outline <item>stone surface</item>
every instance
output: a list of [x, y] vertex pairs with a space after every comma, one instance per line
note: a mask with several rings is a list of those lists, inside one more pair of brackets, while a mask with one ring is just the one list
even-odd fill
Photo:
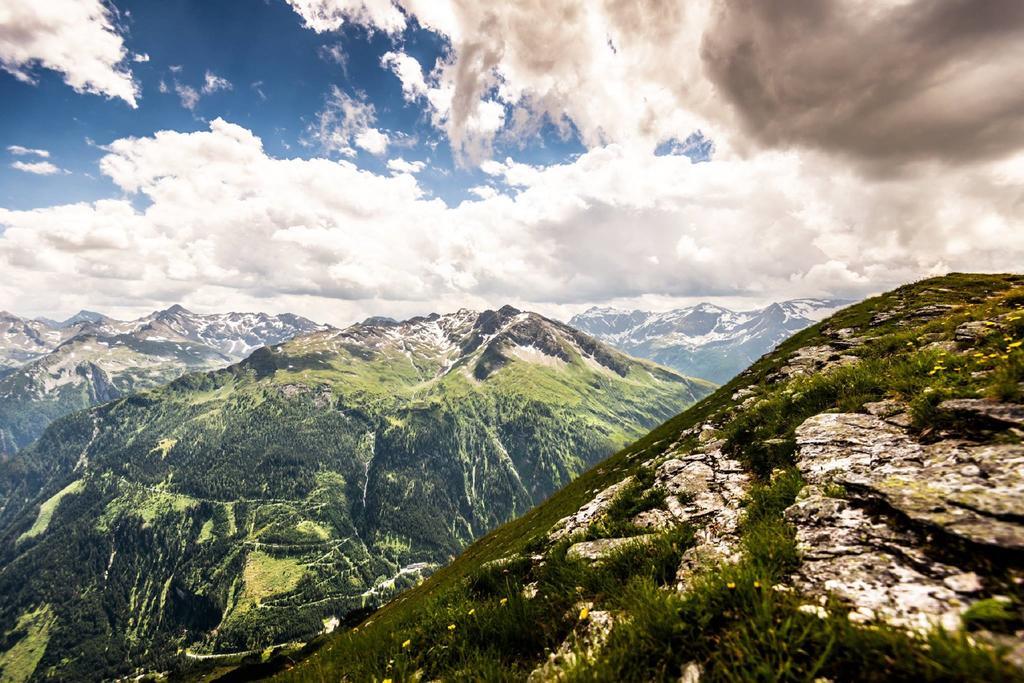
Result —
[[1024, 405], [1012, 403], [992, 401], [981, 399], [954, 399], [941, 402], [938, 407], [940, 410], [955, 414], [978, 418], [1005, 426], [1016, 427], [1024, 426]]
[[772, 378], [779, 380], [788, 380], [796, 377], [807, 376], [832, 368], [857, 364], [861, 360], [856, 356], [844, 355], [831, 345], [821, 345], [804, 347], [793, 353], [789, 358], [786, 365], [779, 369]]
[[602, 514], [606, 511], [620, 490], [626, 486], [632, 481], [633, 477], [627, 477], [619, 482], [610, 486], [599, 493], [590, 501], [582, 506], [577, 512], [558, 521], [549, 532], [548, 536], [551, 541], [556, 541], [566, 538], [578, 532], [584, 531]]
[[810, 483], [836, 482], [864, 499], [884, 504], [916, 524], [954, 536], [970, 543], [1017, 551], [1024, 550], [1024, 446], [1016, 444], [976, 445], [947, 440], [925, 445], [917, 441], [905, 430], [875, 416], [856, 414], [822, 414], [807, 419], [796, 431], [798, 467]]
[[601, 539], [576, 543], [569, 547], [566, 554], [567, 559], [579, 559], [596, 562], [604, 559], [616, 551], [627, 546], [648, 543], [655, 537], [650, 534], [619, 538]]
[[807, 487], [813, 490], [785, 511], [785, 517], [796, 529], [796, 538], [802, 561], [793, 578], [796, 588], [810, 597], [830, 595], [848, 603], [855, 610], [851, 616], [855, 621], [868, 622], [880, 619], [897, 626], [924, 631], [938, 624], [950, 629], [957, 629], [974, 588], [959, 592], [945, 582], [949, 578], [955, 583], [964, 573], [962, 569], [934, 561], [917, 549], [920, 540], [909, 533], [896, 530], [842, 499], [826, 497], [817, 487]]
[[955, 331], [954, 336], [955, 341], [965, 344], [973, 344], [993, 331], [994, 327], [982, 321], [968, 321], [958, 326]]

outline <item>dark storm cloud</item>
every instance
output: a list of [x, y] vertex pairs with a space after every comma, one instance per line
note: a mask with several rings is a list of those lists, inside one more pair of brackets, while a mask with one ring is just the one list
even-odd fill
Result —
[[940, 160], [951, 163], [999, 157], [1024, 146], [1024, 3], [1020, 0], [912, 0], [908, 1], [790, 0], [721, 0], [700, 46], [705, 69], [721, 95], [733, 106], [745, 133], [761, 144], [815, 147], [886, 165], [917, 160]]

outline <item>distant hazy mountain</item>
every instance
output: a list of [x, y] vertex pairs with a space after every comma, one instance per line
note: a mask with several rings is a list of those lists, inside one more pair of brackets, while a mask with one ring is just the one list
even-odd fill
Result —
[[738, 312], [707, 303], [661, 313], [594, 307], [568, 321], [570, 325], [634, 356], [650, 359], [675, 369], [686, 375], [704, 378], [717, 383], [724, 383], [791, 335], [851, 303], [847, 300], [797, 299], [769, 305], [761, 309]]
[[[711, 391], [711, 385], [617, 351], [566, 325], [505, 306], [502, 310], [419, 317], [401, 323], [384, 319], [301, 335], [220, 371], [189, 374], [167, 385], [57, 420], [33, 445], [0, 462], [0, 633], [13, 633], [0, 649], [13, 648], [25, 632], [41, 657], [35, 670], [54, 680], [100, 680], [127, 676], [137, 669], [166, 672], [197, 661], [215, 663], [275, 644], [307, 639], [363, 607], [376, 604], [443, 563], [481, 534], [538, 503], [600, 459]], [[184, 330], [181, 311], [155, 316], [146, 344], [185, 343], [154, 340]]]
[[91, 311], [83, 311], [62, 322], [44, 319], [26, 320], [5, 312], [0, 313], [0, 434], [0, 455], [12, 452], [36, 439], [51, 421], [76, 410], [105, 402], [130, 392], [165, 383], [188, 371], [223, 367], [245, 357], [261, 346], [279, 343], [298, 334], [325, 328], [299, 316], [240, 313], [205, 315], [192, 313], [178, 305], [134, 321], [119, 321]]

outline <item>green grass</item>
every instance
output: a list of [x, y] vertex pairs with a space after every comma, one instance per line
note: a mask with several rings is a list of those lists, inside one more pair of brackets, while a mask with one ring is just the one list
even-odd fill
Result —
[[35, 610], [22, 614], [12, 632], [5, 634], [7, 638], [18, 636], [17, 640], [7, 651], [0, 654], [0, 683], [21, 683], [30, 679], [44, 654], [50, 638], [50, 632], [54, 622], [54, 615], [49, 606], [44, 604]]
[[38, 515], [30, 528], [18, 537], [18, 542], [43, 534], [48, 527], [52, 517], [62, 499], [69, 495], [73, 495], [80, 492], [85, 487], [85, 480], [79, 479], [69, 484], [51, 497], [41, 504]]
[[[1021, 680], [1020, 673], [1003, 663], [996, 651], [976, 646], [962, 635], [936, 632], [920, 637], [883, 626], [866, 629], [849, 622], [842, 605], [830, 604], [824, 620], [799, 609], [805, 600], [795, 593], [772, 590], [799, 564], [793, 533], [781, 516], [804, 483], [793, 466], [795, 428], [809, 416], [825, 411], [859, 411], [866, 402], [890, 398], [909, 403], [915, 429], [923, 435], [942, 427], [948, 418], [935, 409], [943, 398], [989, 395], [1015, 397], [1024, 355], [1014, 341], [1024, 338], [1024, 323], [1013, 315], [1024, 306], [1024, 280], [1018, 276], [953, 275], [912, 284], [846, 309], [824, 323], [800, 332], [724, 387], [580, 476], [544, 503], [472, 544], [457, 560], [378, 611], [356, 631], [323, 640], [316, 653], [281, 675], [287, 680], [365, 680], [430, 678], [496, 680], [520, 679], [572, 629], [570, 607], [582, 598], [623, 615], [595, 662], [584, 660], [568, 674], [571, 681], [675, 680], [689, 660], [702, 663], [707, 681], [810, 680], [821, 675], [836, 680]], [[579, 508], [597, 492], [633, 474], [636, 480], [583, 539], [635, 534], [629, 519], [661, 502], [661, 494], [649, 488], [651, 470], [642, 464], [659, 458], [671, 444], [694, 445], [679, 434], [710, 419], [722, 425], [727, 448], [754, 476], [742, 520], [742, 559], [736, 564], [706, 567], [683, 594], [662, 587], [672, 582], [680, 553], [692, 542], [692, 529], [680, 528], [648, 545], [630, 546], [597, 567], [565, 560], [567, 541], [547, 550], [542, 568], [519, 555], [546, 550], [540, 539], [556, 521]], [[823, 326], [833, 329], [853, 327], [872, 338], [868, 344], [848, 351], [862, 358], [859, 364], [782, 383], [769, 380], [797, 348], [825, 343]], [[949, 339], [958, 325], [969, 320], [991, 320], [999, 328], [963, 357], [932, 350], [923, 336]], [[950, 311], [935, 321], [902, 317], [869, 326], [873, 315], [903, 305], [909, 310], [932, 304], [953, 305]], [[532, 582], [554, 604], [544, 613], [521, 597], [522, 587]], [[741, 387], [756, 387], [759, 399], [751, 409], [736, 411], [730, 396]], [[467, 620], [470, 609], [487, 618], [487, 628], [478, 630]]]

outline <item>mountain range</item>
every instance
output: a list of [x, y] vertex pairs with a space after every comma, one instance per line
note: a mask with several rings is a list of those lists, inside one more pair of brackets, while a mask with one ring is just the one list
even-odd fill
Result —
[[656, 361], [689, 376], [700, 377], [718, 383], [726, 382], [791, 335], [851, 303], [847, 300], [805, 298], [773, 303], [761, 309], [738, 312], [708, 303], [662, 312], [635, 310], [629, 311], [606, 307], [594, 307], [571, 318], [569, 324], [631, 355]]
[[[57, 419], [34, 443], [0, 462], [0, 597], [0, 669], [19, 678], [82, 680], [232, 663], [342, 626], [445, 564], [478, 536], [538, 504], [599, 460], [713, 390], [713, 385], [624, 354], [567, 325], [509, 307], [426, 316], [400, 322], [377, 318], [343, 329], [319, 329], [253, 352], [244, 360], [221, 370], [189, 373], [167, 384]], [[161, 340], [184, 334], [178, 309], [157, 316], [144, 343], [190, 345]]]
[[270, 315], [259, 313], [195, 314], [177, 305], [133, 321], [119, 321], [94, 312], [84, 310], [62, 322], [43, 319], [25, 319], [0, 311], [0, 456], [12, 453], [37, 439], [51, 421], [76, 410], [96, 405], [141, 389], [159, 386], [189, 371], [222, 367], [244, 358], [263, 345], [279, 343], [302, 333], [326, 328], [292, 314]]
[[1024, 543], [1024, 276], [955, 274], [914, 283], [851, 306], [794, 335], [717, 391], [587, 471], [529, 512], [478, 540], [448, 566], [359, 622], [310, 645], [238, 672], [285, 681], [716, 681], [1024, 681], [1024, 594], [1021, 589]]

